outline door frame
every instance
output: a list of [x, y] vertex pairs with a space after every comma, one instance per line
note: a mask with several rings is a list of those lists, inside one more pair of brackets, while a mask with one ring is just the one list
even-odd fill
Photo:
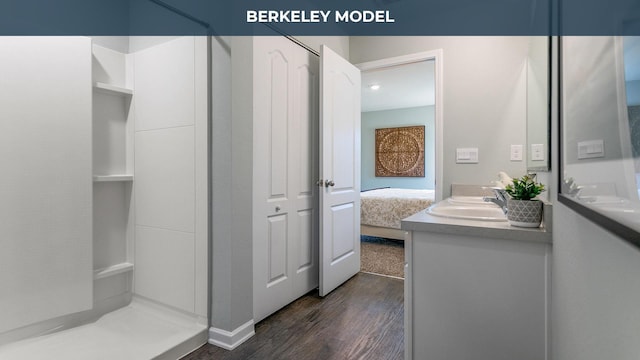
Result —
[[443, 192], [443, 49], [437, 49], [428, 51], [416, 53], [355, 64], [362, 72], [409, 64], [423, 61], [434, 60], [435, 98], [435, 171], [435, 202], [442, 200]]

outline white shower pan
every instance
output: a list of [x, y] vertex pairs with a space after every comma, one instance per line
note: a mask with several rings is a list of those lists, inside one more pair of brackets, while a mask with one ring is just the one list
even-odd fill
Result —
[[200, 344], [205, 343], [207, 338], [207, 324], [198, 324], [193, 317], [177, 312], [173, 312], [136, 298], [130, 305], [107, 314], [92, 323], [62, 331], [16, 342], [0, 347], [0, 359], [13, 360], [36, 360], [47, 359], [53, 357], [68, 360], [102, 360], [177, 359], [185, 355]]

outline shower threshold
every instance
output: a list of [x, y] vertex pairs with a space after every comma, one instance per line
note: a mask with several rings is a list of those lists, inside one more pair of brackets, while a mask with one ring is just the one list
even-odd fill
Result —
[[5, 345], [0, 347], [0, 359], [13, 360], [47, 359], [84, 360], [113, 360], [178, 359], [207, 342], [207, 326], [197, 322], [195, 318], [172, 311], [166, 311], [153, 304], [147, 304], [144, 300], [134, 299], [130, 305], [104, 315], [95, 322], [58, 332]]

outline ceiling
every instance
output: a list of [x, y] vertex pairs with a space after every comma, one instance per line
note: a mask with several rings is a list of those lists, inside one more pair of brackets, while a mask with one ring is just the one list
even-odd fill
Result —
[[[362, 112], [376, 111], [423, 106], [434, 105], [435, 101], [434, 86], [434, 60], [428, 60], [402, 65], [367, 71], [362, 71]], [[370, 89], [370, 86], [375, 84], [381, 87], [377, 90]]]

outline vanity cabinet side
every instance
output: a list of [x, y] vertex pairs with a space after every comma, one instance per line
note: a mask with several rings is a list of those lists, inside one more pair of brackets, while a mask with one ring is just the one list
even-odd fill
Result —
[[549, 291], [551, 243], [485, 238], [466, 235], [413, 231], [406, 237], [405, 342], [405, 359], [429, 359], [434, 360], [457, 359], [497, 360], [502, 359], [538, 360], [549, 359]]

